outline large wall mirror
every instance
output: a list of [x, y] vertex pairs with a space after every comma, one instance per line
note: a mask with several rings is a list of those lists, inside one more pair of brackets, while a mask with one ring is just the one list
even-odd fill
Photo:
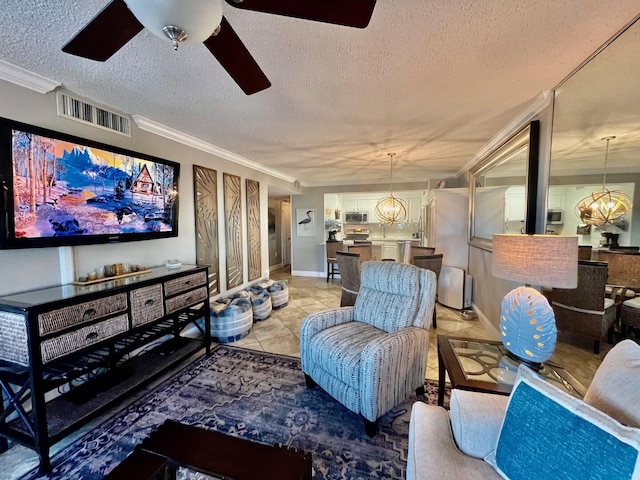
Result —
[[[595, 247], [608, 246], [613, 235], [620, 246], [640, 246], [640, 86], [640, 22], [636, 21], [623, 31], [556, 90], [552, 139], [550, 172], [547, 205], [547, 231], [563, 234], [578, 235], [580, 244]], [[634, 203], [628, 214], [602, 226], [584, 214], [584, 202], [581, 208], [575, 208], [582, 200], [602, 190], [604, 182], [606, 190], [623, 192]]]
[[532, 233], [535, 223], [535, 206], [539, 152], [539, 121], [534, 121], [489, 155], [470, 171], [470, 202], [469, 243], [474, 246], [491, 251], [493, 235], [501, 233]]

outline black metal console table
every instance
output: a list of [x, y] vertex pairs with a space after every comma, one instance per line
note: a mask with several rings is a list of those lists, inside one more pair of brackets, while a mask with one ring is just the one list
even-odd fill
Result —
[[[65, 285], [15, 294], [0, 298], [0, 452], [7, 449], [9, 438], [36, 450], [40, 458], [41, 472], [50, 470], [49, 452], [51, 445], [91, 419], [99, 412], [126, 396], [129, 392], [205, 346], [206, 354], [210, 353], [210, 311], [207, 266], [184, 265], [176, 269], [157, 267], [143, 274], [87, 286]], [[189, 323], [194, 323], [203, 334], [203, 340], [188, 339], [180, 334]], [[146, 352], [143, 347], [166, 336], [166, 341]]]

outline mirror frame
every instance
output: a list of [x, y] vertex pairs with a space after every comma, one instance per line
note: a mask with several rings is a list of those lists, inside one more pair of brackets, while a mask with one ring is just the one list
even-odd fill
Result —
[[471, 169], [469, 173], [469, 210], [468, 243], [472, 246], [492, 252], [493, 239], [476, 236], [475, 220], [476, 216], [475, 208], [476, 184], [478, 179], [497, 166], [508, 160], [510, 156], [523, 147], [528, 145], [525, 185], [525, 233], [534, 233], [536, 223], [537, 197], [539, 166], [540, 132], [540, 124], [539, 120], [534, 120], [495, 150], [488, 155]]

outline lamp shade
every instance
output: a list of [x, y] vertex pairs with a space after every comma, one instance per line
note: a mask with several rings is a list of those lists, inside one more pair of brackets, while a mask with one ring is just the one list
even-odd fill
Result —
[[578, 236], [546, 235], [521, 235], [495, 234], [493, 240], [492, 274], [496, 277], [532, 285], [560, 288], [577, 288]]

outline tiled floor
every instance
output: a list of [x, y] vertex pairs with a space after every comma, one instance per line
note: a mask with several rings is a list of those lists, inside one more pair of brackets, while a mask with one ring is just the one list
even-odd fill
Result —
[[[303, 319], [309, 314], [323, 310], [338, 307], [340, 302], [340, 279], [331, 279], [328, 283], [322, 278], [291, 276], [287, 268], [272, 272], [271, 278], [277, 280], [286, 279], [289, 284], [289, 303], [287, 307], [274, 311], [268, 319], [255, 324], [251, 332], [248, 336], [232, 345], [275, 353], [300, 356], [299, 331]], [[463, 320], [458, 311], [437, 304], [437, 329], [431, 331], [427, 365], [427, 379], [438, 379], [438, 366], [436, 340], [438, 334], [487, 339], [491, 338], [479, 320]], [[553, 358], [556, 363], [563, 366], [584, 385], [588, 386], [608, 347], [604, 344], [600, 355], [594, 355], [591, 350], [592, 343], [570, 338], [570, 342], [558, 342]]]

